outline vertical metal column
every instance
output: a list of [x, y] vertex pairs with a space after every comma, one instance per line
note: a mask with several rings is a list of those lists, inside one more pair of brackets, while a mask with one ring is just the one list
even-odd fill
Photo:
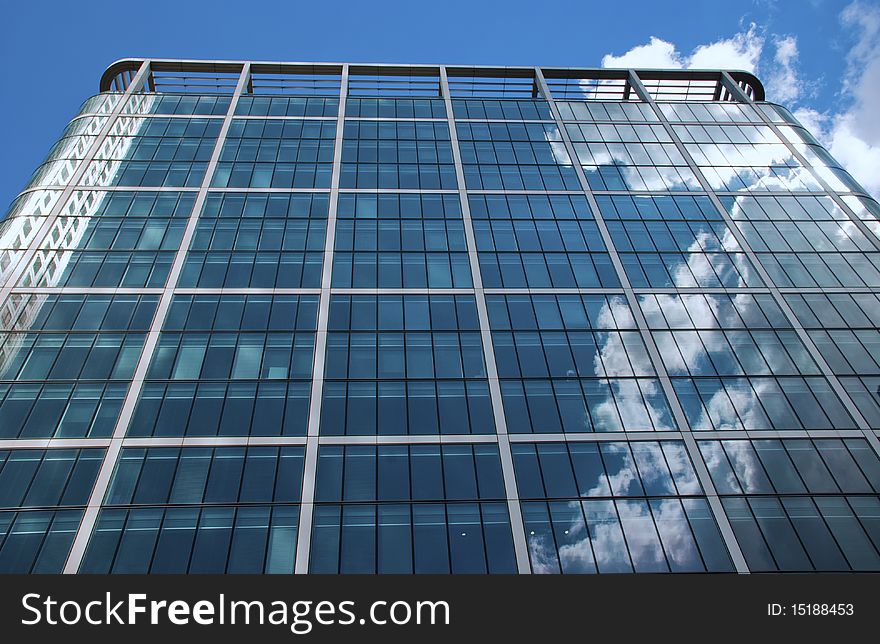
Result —
[[[695, 440], [685, 413], [680, 403], [641, 310], [637, 299], [603, 218], [597, 202], [580, 164], [557, 107], [540, 68], [535, 68], [536, 80], [543, 96], [548, 103], [562, 140], [583, 190], [593, 211], [595, 220], [632, 312], [641, 336], [652, 361], [663, 391], [679, 429], [686, 449], [707, 499], [710, 509], [738, 573], [749, 573], [748, 567], [706, 466]], [[638, 86], [632, 87], [638, 92]]]
[[146, 375], [157, 345], [166, 314], [170, 306], [178, 279], [183, 267], [189, 244], [195, 232], [200, 213], [206, 198], [239, 98], [246, 88], [250, 75], [250, 63], [244, 63], [216, 142], [183, 236], [149, 330], [130, 385], [128, 389], [108, 447], [106, 451], [82, 520], [74, 540], [63, 571], [67, 575], [78, 571], [97, 520], [98, 514], [117, 463], [128, 426], [141, 393]]
[[331, 174], [330, 198], [323, 259], [322, 276], [313, 367], [304, 473], [294, 572], [300, 574], [308, 573], [314, 506], [314, 500], [318, 454], [318, 447], [323, 391], [334, 251], [336, 220], [338, 205], [342, 150], [349, 76], [349, 65], [344, 64], [342, 70], [334, 146], [334, 159]]
[[516, 557], [519, 574], [531, 573], [526, 535], [519, 499], [499, 380], [481, 275], [475, 237], [470, 213], [464, 174], [446, 68], [440, 66], [441, 93], [445, 104], [459, 194], [472, 278], [491, 399], [494, 413], [496, 434]]

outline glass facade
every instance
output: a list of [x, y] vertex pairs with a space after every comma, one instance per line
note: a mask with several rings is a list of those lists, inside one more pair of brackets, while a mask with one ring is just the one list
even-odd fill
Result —
[[113, 65], [0, 223], [0, 573], [567, 573], [880, 571], [880, 205], [872, 199], [783, 107], [765, 101], [759, 80], [740, 72], [316, 65], [128, 60]]

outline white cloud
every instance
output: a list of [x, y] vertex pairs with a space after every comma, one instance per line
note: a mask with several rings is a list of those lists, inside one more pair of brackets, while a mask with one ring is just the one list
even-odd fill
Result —
[[690, 58], [687, 67], [691, 68], [708, 69], [724, 68], [729, 69], [739, 69], [751, 72], [755, 70], [763, 50], [764, 38], [756, 32], [756, 27], [753, 23], [746, 32], [741, 32], [728, 39], [723, 39], [713, 43], [697, 47]]
[[841, 14], [841, 21], [845, 29], [852, 31], [856, 40], [847, 56], [847, 71], [842, 82], [841, 97], [847, 106], [843, 111], [836, 113], [822, 113], [807, 107], [802, 107], [794, 112], [795, 116], [826, 146], [834, 157], [871, 193], [880, 195], [880, 121], [875, 113], [880, 102], [880, 8], [857, 0], [846, 7]]
[[773, 61], [774, 65], [766, 79], [767, 91], [769, 96], [779, 103], [790, 104], [801, 97], [804, 86], [797, 73], [795, 66], [799, 57], [797, 38], [793, 36], [775, 37], [774, 42], [776, 49]]
[[[880, 194], [880, 141], [867, 139], [858, 132], [863, 129], [857, 115], [853, 111], [831, 117], [831, 127], [827, 130], [813, 131], [827, 147], [831, 153], [867, 191], [873, 194]], [[800, 119], [800, 111], [796, 115]]]
[[793, 114], [808, 131], [815, 134], [820, 133], [828, 126], [829, 116], [812, 108], [804, 107], [795, 110]]
[[605, 55], [602, 60], [602, 67], [611, 68], [680, 68], [686, 66], [673, 44], [652, 36], [648, 44], [636, 46], [621, 56], [615, 56], [611, 54]]
[[602, 67], [629, 68], [674, 68], [739, 69], [758, 73], [765, 82], [768, 100], [795, 108], [794, 115], [871, 194], [880, 194], [880, 119], [875, 114], [880, 101], [880, 6], [860, 0], [854, 0], [840, 14], [841, 25], [855, 40], [847, 56], [847, 70], [841, 85], [840, 98], [845, 107], [838, 112], [820, 112], [804, 104], [805, 100], [814, 97], [818, 83], [802, 78], [798, 71], [799, 51], [797, 37], [790, 35], [773, 35], [768, 38], [773, 46], [771, 56], [766, 41], [765, 30], [754, 24], [730, 37], [696, 47], [690, 54], [682, 54], [674, 43], [652, 36], [648, 43], [639, 45], [620, 55], [606, 54], [602, 60]]
[[672, 43], [653, 36], [647, 44], [637, 46], [620, 56], [608, 54], [603, 57], [601, 66], [612, 68], [677, 68], [708, 69], [721, 68], [754, 71], [760, 58], [764, 43], [764, 39], [757, 31], [756, 25], [752, 24], [748, 30], [736, 34], [732, 37], [696, 47], [690, 55], [682, 55]]

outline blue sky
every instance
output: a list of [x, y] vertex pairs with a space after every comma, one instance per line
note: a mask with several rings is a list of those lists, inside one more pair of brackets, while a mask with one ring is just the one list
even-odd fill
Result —
[[768, 87], [768, 98], [792, 106], [841, 161], [875, 194], [880, 193], [880, 120], [874, 111], [880, 103], [880, 0], [741, 0], [596, 2], [447, 0], [443, 2], [395, 1], [226, 1], [152, 0], [142, 3], [100, 0], [73, 2], [48, 1], [36, 3], [4, 2], [0, 76], [0, 132], [4, 151], [0, 163], [0, 202], [4, 207], [15, 197], [83, 100], [97, 91], [101, 71], [113, 60], [129, 56], [279, 60], [571, 66], [721, 66], [753, 69]]

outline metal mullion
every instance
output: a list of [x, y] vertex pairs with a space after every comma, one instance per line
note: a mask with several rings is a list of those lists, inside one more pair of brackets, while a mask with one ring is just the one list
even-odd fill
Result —
[[175, 294], [186, 295], [320, 295], [320, 288], [241, 288], [237, 287], [225, 288], [209, 288], [185, 287], [173, 289]]
[[606, 288], [579, 288], [575, 287], [549, 288], [488, 288], [483, 291], [488, 294], [598, 294], [619, 295], [624, 293], [622, 287]]
[[160, 336], [161, 329], [172, 300], [174, 289], [183, 266], [190, 242], [195, 232], [196, 226], [234, 114], [238, 99], [243, 92], [250, 74], [250, 63], [243, 63], [237, 85], [219, 133], [196, 200], [154, 316], [128, 390], [118, 417], [110, 443], [105, 454], [80, 525], [75, 537], [63, 570], [65, 574], [77, 573], [83, 558], [123, 445], [126, 431], [141, 393], [145, 378]]
[[[733, 125], [763, 125], [764, 121], [759, 120], [755, 121], [748, 120], [744, 121], [723, 121], [703, 122], [690, 120], [678, 121], [680, 120], [669, 121], [676, 126], [687, 125], [695, 125], [699, 126], [714, 125], [728, 126]], [[655, 121], [639, 122], [631, 121], [630, 124], [660, 124]], [[663, 101], [664, 104], [668, 104], [672, 103], [677, 104], [689, 104], [686, 102], [681, 101], [679, 102]], [[614, 123], [621, 123], [621, 121], [614, 121]]]
[[457, 118], [456, 121], [467, 123], [499, 123], [504, 124], [509, 123], [540, 124], [555, 124], [554, 120], [542, 119], [521, 119], [487, 118], [483, 119], [475, 118]]
[[683, 432], [671, 430], [672, 431], [661, 431], [652, 432], [602, 432], [550, 433], [512, 434], [510, 438], [511, 442], [518, 443], [569, 442], [591, 442], [595, 443], [604, 442], [638, 442], [672, 440], [683, 440]]
[[414, 288], [410, 287], [398, 288], [363, 288], [341, 287], [335, 287], [330, 290], [335, 294], [341, 294], [352, 295], [356, 294], [365, 295], [397, 295], [420, 294], [451, 295], [470, 295], [474, 294], [474, 289], [469, 287], [455, 288], [446, 288], [442, 287], [436, 288], [427, 287], [423, 288]]
[[414, 122], [429, 122], [446, 123], [447, 119], [444, 117], [381, 117], [377, 116], [373, 117], [363, 117], [347, 116], [346, 120], [350, 121], [373, 122], [382, 121], [401, 122], [405, 123]]
[[[595, 190], [594, 193], [602, 195], [607, 194], [621, 194], [625, 192], [632, 195], [659, 196], [657, 195], [672, 196], [706, 196], [708, 192], [704, 189], [687, 191], [674, 191], [665, 189], [654, 191], [638, 189], [640, 190]], [[759, 196], [784, 196], [789, 197], [793, 194], [788, 191], [778, 190], [762, 190]], [[740, 197], [744, 194], [727, 190], [717, 190], [713, 194], [724, 196]], [[798, 194], [805, 196], [827, 196], [826, 192], [818, 191], [799, 191]], [[683, 166], [673, 166], [669, 165], [665, 166], [641, 165], [640, 167], [685, 167]]]
[[[140, 114], [130, 113], [132, 114], [125, 114], [122, 116], [135, 116], [139, 118], [150, 119], [156, 118], [159, 119], [203, 119], [222, 120], [226, 117], [222, 115], [212, 114], [162, 114], [158, 113]], [[95, 114], [89, 113], [90, 116], [101, 116], [101, 114]], [[143, 96], [145, 94], [138, 94]]]
[[497, 443], [496, 436], [489, 434], [408, 434], [406, 435], [356, 435], [334, 436], [323, 436], [319, 438], [319, 445], [375, 445], [398, 444], [476, 444]]
[[[192, 187], [160, 186], [151, 187], [147, 186], [75, 186], [75, 192], [178, 192], [182, 193], [193, 192], [198, 192], [199, 188]], [[35, 192], [46, 191], [60, 191], [64, 190], [66, 186], [60, 185], [50, 185], [26, 189], [21, 192], [19, 196]], [[71, 215], [74, 216], [83, 216], [81, 215]]]
[[[592, 288], [588, 287], [532, 288], [514, 287], [516, 288], [488, 288], [483, 290], [489, 294], [602, 294], [623, 294], [623, 287]], [[678, 289], [674, 288], [654, 287], [639, 287], [630, 289], [637, 294], [731, 294], [748, 293], [769, 294], [769, 289], [764, 287], [749, 287], [741, 289], [722, 287], [691, 287]], [[796, 292], [827, 292], [823, 290], [805, 291], [799, 288]], [[863, 290], [859, 292], [876, 292], [880, 289]], [[853, 291], [847, 290], [848, 293]]]
[[880, 456], [880, 441], [820, 352], [810, 336], [802, 325], [754, 251], [751, 248], [746, 239], [711, 187], [670, 123], [655, 102], [651, 100], [634, 71], [630, 71], [631, 81], [636, 89], [652, 108], [700, 184], [727, 225], [731, 233], [752, 263], [804, 346], [843, 405], [877, 455]]
[[745, 293], [769, 294], [769, 289], [762, 287], [746, 287], [742, 288], [722, 287], [689, 287], [679, 288], [649, 287], [645, 288], [639, 287], [632, 290], [638, 294], [722, 294], [733, 295]]
[[128, 295], [160, 295], [164, 292], [162, 288], [108, 287], [14, 287], [11, 292], [17, 294], [45, 294], [49, 295], [82, 294], [86, 295], [91, 294]]
[[864, 434], [858, 428], [848, 430], [721, 430], [706, 433], [706, 438], [713, 438], [765, 439], [789, 439], [812, 438], [820, 439], [827, 438], [863, 438]]
[[880, 288], [876, 287], [854, 287], [850, 288], [846, 287], [780, 287], [776, 290], [783, 294], [787, 293], [796, 294], [800, 293], [811, 294], [829, 294], [852, 293], [876, 293], [880, 292]]
[[446, 67], [440, 66], [440, 87], [446, 110], [465, 233], [472, 276], [473, 288], [480, 325], [481, 339], [495, 423], [496, 437], [501, 464], [518, 571], [524, 575], [531, 572], [527, 540], [522, 516], [504, 410], [494, 351], [473, 226], [471, 218], [462, 162]]
[[[276, 115], [235, 115], [235, 119], [250, 120], [260, 120], [264, 121], [271, 120], [283, 120], [306, 121], [320, 121], [335, 122], [337, 117], [315, 116], [298, 116]], [[306, 140], [314, 140], [312, 139], [303, 139]]]
[[[266, 447], [305, 446], [308, 441], [308, 436], [250, 436], [243, 434], [239, 436], [142, 436], [122, 438], [122, 447], [246, 447], [261, 446]], [[376, 445], [473, 444], [496, 443], [496, 437], [491, 434], [391, 434], [381, 435], [318, 436], [319, 445]], [[0, 449], [80, 449], [110, 446], [113, 438], [0, 438]], [[659, 440], [667, 437], [646, 435], [643, 440]], [[551, 434], [536, 434], [534, 440], [545, 440], [544, 436], [555, 436]], [[625, 440], [618, 436], [616, 440]], [[530, 434], [523, 434], [526, 439]]]
[[107, 447], [110, 443], [110, 438], [51, 438], [30, 438], [4, 439], [0, 440], [0, 449], [74, 449], [98, 447]]
[[[678, 398], [637, 300], [598, 205], [577, 157], [572, 143], [541, 69], [535, 67], [536, 81], [556, 120], [560, 135], [579, 181], [593, 211], [595, 221], [626, 296], [636, 324], [654, 366], [656, 374], [676, 423], [681, 433], [681, 437], [707, 499], [711, 511], [736, 569], [740, 573], [749, 573], [745, 558], [734, 535], [732, 527], [724, 511], [707, 467], [698, 448], [685, 413]], [[640, 83], [636, 85], [629, 80], [634, 90], [644, 99], [646, 93]]]
[[[467, 193], [476, 195], [481, 194], [496, 195], [527, 195], [539, 192], [550, 195], [575, 195], [582, 196], [581, 192], [577, 190], [541, 190], [511, 189], [507, 190], [503, 189], [470, 189]], [[504, 165], [506, 166], [515, 165], [519, 168], [518, 164], [491, 164], [497, 166]]]
[[299, 436], [268, 436], [254, 437], [246, 435], [240, 436], [194, 436], [172, 437], [136, 437], [123, 439], [123, 447], [224, 447], [239, 446], [243, 447], [258, 446], [305, 446], [307, 437]]
[[[15, 263], [0, 291], [0, 303], [5, 303], [11, 289], [17, 282], [38, 250], [75, 191], [79, 182], [107, 139], [129, 99], [150, 74], [150, 62], [145, 59], [123, 95], [110, 113], [106, 117], [106, 121], [99, 131], [68, 181], [62, 186], [55, 186], [61, 193], [38, 230], [29, 246]], [[31, 191], [52, 190], [50, 186], [41, 186]]]
[[342, 161], [342, 153], [346, 106], [349, 81], [349, 65], [345, 63], [342, 67], [334, 147], [334, 158], [331, 174], [330, 197], [324, 249], [322, 279], [316, 332], [305, 459], [294, 572], [298, 574], [308, 573], [309, 565], [315, 489], [318, 460], [318, 451], [328, 329], [336, 224]]
[[[244, 192], [261, 194], [282, 193], [286, 194], [299, 193], [308, 193], [312, 194], [317, 193], [328, 193], [328, 189], [300, 188], [262, 188], [256, 189], [228, 188], [230, 187], [222, 188], [215, 187], [211, 189], [211, 193], [233, 192], [237, 193]], [[345, 193], [360, 193], [373, 195], [378, 194], [423, 194], [425, 190], [417, 188], [398, 189], [394, 188], [346, 188]], [[443, 189], [429, 190], [433, 194], [456, 194], [457, 190]], [[451, 165], [449, 164], [439, 164], [442, 165]]]

